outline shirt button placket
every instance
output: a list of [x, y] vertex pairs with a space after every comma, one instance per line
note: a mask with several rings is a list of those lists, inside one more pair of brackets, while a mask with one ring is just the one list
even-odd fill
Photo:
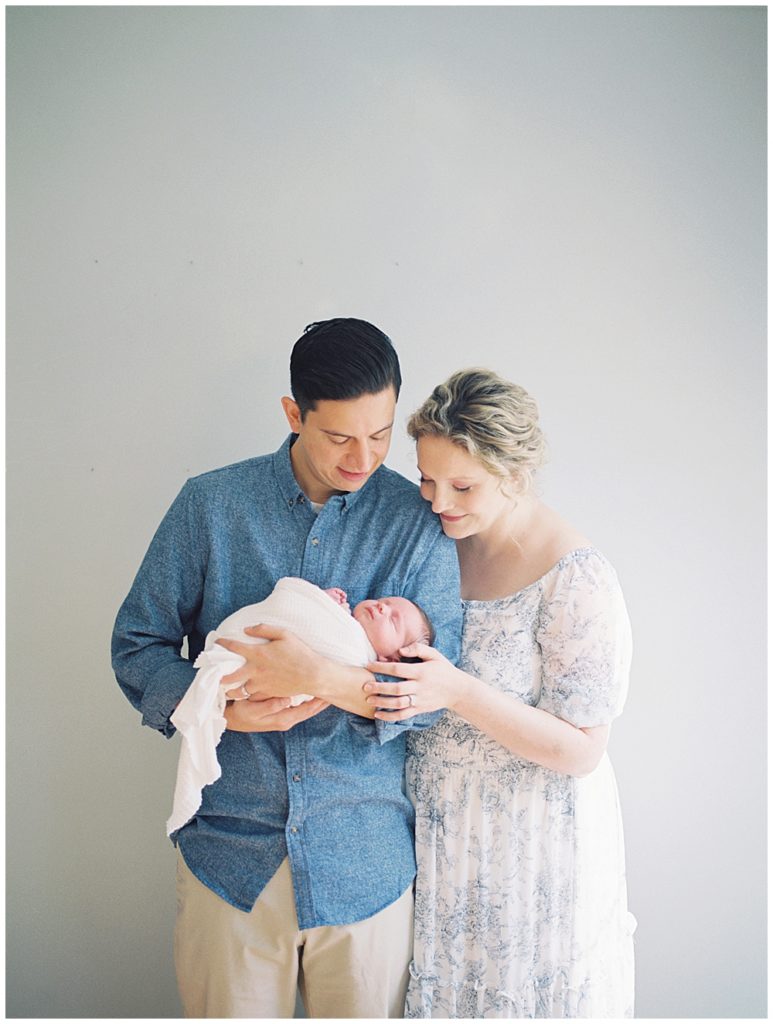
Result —
[[297, 729], [285, 733], [285, 746], [286, 780], [288, 799], [288, 810], [285, 832], [288, 854], [295, 882], [299, 917], [307, 917], [311, 911], [312, 899], [307, 868], [307, 855], [304, 829], [305, 807], [305, 794], [302, 782], [306, 760], [305, 741], [305, 732], [301, 723]]
[[320, 562], [322, 551], [322, 547], [319, 536], [315, 535], [307, 539], [302, 569], [302, 575], [311, 582], [319, 582]]

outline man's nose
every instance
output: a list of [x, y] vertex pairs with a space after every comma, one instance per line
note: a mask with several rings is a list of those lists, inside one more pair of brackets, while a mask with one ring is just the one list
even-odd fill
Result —
[[366, 472], [370, 464], [370, 454], [368, 445], [366, 441], [358, 441], [355, 439], [349, 451], [349, 467], [352, 472]]

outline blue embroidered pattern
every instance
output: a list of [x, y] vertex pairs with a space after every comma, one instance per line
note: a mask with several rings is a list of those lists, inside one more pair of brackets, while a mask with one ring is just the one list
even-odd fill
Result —
[[[415, 946], [406, 1009], [408, 1018], [622, 1017], [633, 1016], [633, 917], [627, 910], [622, 827], [614, 774], [607, 754], [593, 773], [579, 780], [524, 761], [450, 711], [431, 729], [409, 737], [408, 789], [416, 808], [417, 875]], [[531, 705], [538, 706], [581, 728], [608, 723], [623, 710], [631, 655], [630, 623], [614, 569], [596, 549], [585, 548], [566, 555], [544, 577], [510, 597], [488, 602], [466, 601], [461, 668]]]

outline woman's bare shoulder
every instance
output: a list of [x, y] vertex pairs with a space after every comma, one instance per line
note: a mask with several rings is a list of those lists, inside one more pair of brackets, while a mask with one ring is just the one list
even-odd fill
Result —
[[535, 546], [539, 551], [539, 560], [546, 571], [572, 551], [592, 546], [591, 540], [584, 534], [551, 508], [543, 505], [539, 526], [538, 535], [534, 537]]

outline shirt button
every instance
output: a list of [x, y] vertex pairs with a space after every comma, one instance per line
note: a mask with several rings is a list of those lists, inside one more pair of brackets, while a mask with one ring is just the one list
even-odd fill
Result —
[[313, 538], [311, 542], [313, 546], [317, 546], [319, 543], [319, 539], [315, 537], [316, 538]]
[[288, 506], [292, 508], [294, 504], [294, 499], [289, 499], [288, 502]]
[[297, 773], [295, 773], [292, 777], [293, 781], [296, 782], [300, 782], [301, 780], [301, 775]]
[[290, 830], [292, 834], [297, 834], [298, 830], [299, 829], [295, 826], [292, 826]]

